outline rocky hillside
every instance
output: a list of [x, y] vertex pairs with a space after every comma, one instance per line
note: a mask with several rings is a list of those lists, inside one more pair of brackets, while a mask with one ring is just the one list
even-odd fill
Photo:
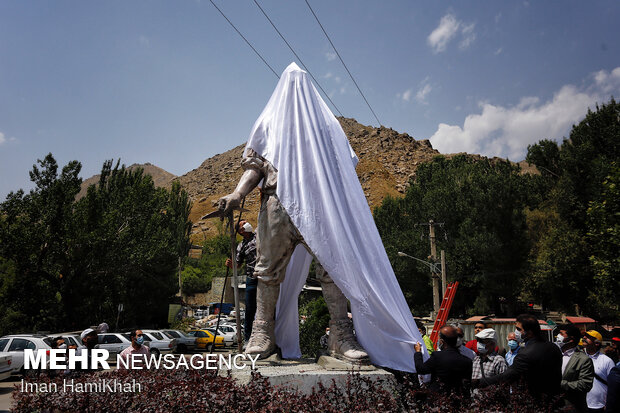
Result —
[[[390, 128], [365, 126], [350, 118], [338, 118], [360, 161], [357, 167], [357, 173], [369, 204], [371, 208], [379, 205], [384, 197], [388, 195], [397, 196], [404, 193], [409, 179], [413, 176], [418, 165], [431, 159], [440, 153], [433, 149], [428, 140], [417, 141], [409, 135], [399, 133]], [[213, 210], [213, 202], [232, 191], [242, 174], [240, 163], [245, 144], [221, 154], [216, 155], [206, 160], [197, 168], [178, 178], [181, 184], [189, 193], [194, 203], [190, 217], [194, 225], [192, 233], [194, 239], [198, 241], [218, 233], [219, 220], [201, 221], [200, 217]], [[258, 212], [258, 190], [246, 198], [245, 208], [250, 211], [243, 215], [255, 224]]]

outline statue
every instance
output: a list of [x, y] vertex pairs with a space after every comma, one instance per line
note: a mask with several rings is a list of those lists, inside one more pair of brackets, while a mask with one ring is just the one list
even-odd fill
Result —
[[[239, 208], [242, 199], [247, 195], [262, 181], [264, 182], [261, 192], [262, 196], [256, 235], [257, 251], [257, 259], [253, 275], [258, 278], [257, 299], [257, 308], [250, 339], [245, 350], [247, 354], [259, 354], [259, 358], [267, 357], [276, 350], [275, 329], [275, 311], [281, 284], [284, 280], [286, 269], [296, 246], [301, 243], [312, 253], [280, 202], [276, 194], [277, 182], [277, 172], [271, 163], [251, 149], [246, 157], [242, 160], [242, 166], [245, 171], [233, 193], [223, 197], [218, 202], [218, 208], [225, 214], [234, 209]], [[324, 298], [330, 312], [330, 334], [327, 347], [330, 354], [350, 362], [368, 362], [368, 355], [354, 337], [352, 321], [348, 318], [347, 299], [319, 263], [316, 267], [317, 278], [321, 283]]]
[[[300, 292], [312, 257], [319, 263], [317, 273], [331, 317], [328, 350], [332, 355], [353, 363], [370, 363], [403, 371], [416, 372], [413, 364], [414, 344], [422, 340], [393, 271], [355, 171], [358, 159], [338, 121], [321, 98], [305, 72], [292, 62], [283, 73], [267, 105], [255, 123], [245, 149], [242, 162], [244, 173], [235, 190], [218, 201], [218, 216], [229, 215], [254, 188], [261, 187], [261, 203], [257, 226], [257, 257], [254, 274], [258, 278], [256, 314], [251, 336], [245, 350], [262, 358], [269, 356], [279, 346], [284, 357], [299, 357], [297, 301], [289, 298]], [[351, 305], [352, 321], [348, 318], [347, 299]]]

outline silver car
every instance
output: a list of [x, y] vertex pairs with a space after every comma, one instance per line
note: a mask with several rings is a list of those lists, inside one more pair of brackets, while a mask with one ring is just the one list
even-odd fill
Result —
[[101, 334], [98, 334], [98, 343], [96, 348], [108, 350], [109, 356], [108, 361], [116, 361], [117, 357], [116, 356], [131, 345], [131, 341], [124, 335], [119, 333], [105, 333]]
[[3, 352], [1, 353], [0, 354], [0, 381], [4, 380], [10, 377], [12, 373], [12, 357], [9, 353], [5, 353]]
[[177, 341], [176, 351], [180, 353], [185, 353], [189, 351], [194, 351], [196, 348], [196, 337], [190, 336], [183, 332], [179, 330], [162, 330], [163, 333], [167, 335], [171, 339], [176, 339]]
[[12, 374], [19, 374], [24, 375], [24, 350], [27, 349], [37, 350], [46, 349], [46, 350], [51, 349], [51, 339], [47, 336], [35, 334], [20, 334], [18, 335], [8, 335], [0, 338], [0, 352], [4, 352], [11, 356], [12, 360], [11, 364], [12, 370]]
[[171, 339], [158, 330], [142, 330], [144, 337], [145, 342], [149, 347], [150, 353], [156, 356], [160, 354], [167, 354], [175, 351], [177, 344], [177, 339]]

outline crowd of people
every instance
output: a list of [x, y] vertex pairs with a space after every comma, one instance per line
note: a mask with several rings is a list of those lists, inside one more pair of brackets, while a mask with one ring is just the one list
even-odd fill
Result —
[[[491, 386], [524, 382], [532, 396], [542, 403], [553, 403], [558, 410], [570, 412], [620, 412], [620, 369], [619, 356], [620, 338], [614, 338], [611, 344], [603, 351], [601, 334], [595, 330], [582, 332], [572, 324], [558, 326], [558, 333], [555, 342], [549, 342], [543, 336], [539, 322], [533, 315], [524, 314], [517, 317], [514, 331], [508, 335], [504, 352], [500, 354], [496, 331], [481, 322], [475, 324], [475, 339], [464, 344], [461, 326], [447, 325], [440, 328], [437, 351], [433, 346], [423, 326], [419, 325], [424, 343], [416, 343], [414, 360], [416, 371], [431, 390], [453, 392], [477, 397]], [[422, 346], [426, 347], [431, 356], [425, 362], [423, 358]]]
[[[78, 348], [72, 345], [68, 345], [62, 336], [52, 338], [50, 346], [53, 349], [67, 350], [75, 349], [77, 357], [86, 354], [85, 361], [79, 361], [76, 365], [77, 368], [73, 371], [67, 368], [61, 371], [50, 371], [50, 375], [65, 374], [71, 374], [77, 371], [87, 371], [94, 370], [91, 362], [92, 358], [92, 351], [99, 342], [98, 335], [109, 332], [109, 327], [106, 323], [102, 323], [96, 329], [92, 328], [88, 328], [82, 331], [80, 335], [80, 339], [83, 347]], [[130, 332], [129, 337], [131, 344], [120, 353], [120, 357], [126, 360], [124, 364], [118, 364], [118, 368], [131, 365], [131, 359], [135, 357], [141, 362], [144, 358], [150, 356], [150, 351], [148, 346], [144, 344], [145, 339], [142, 330], [137, 329]]]

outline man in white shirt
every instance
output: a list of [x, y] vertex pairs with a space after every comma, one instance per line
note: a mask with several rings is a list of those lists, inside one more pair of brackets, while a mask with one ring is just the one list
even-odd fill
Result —
[[593, 362], [595, 371], [593, 386], [591, 390], [587, 394], [586, 399], [589, 411], [594, 412], [598, 411], [603, 412], [605, 408], [608, 386], [607, 382], [608, 374], [615, 365], [612, 359], [605, 355], [600, 353], [602, 338], [601, 334], [595, 330], [590, 330], [584, 334], [585, 349], [587, 354]]
[[[144, 343], [144, 336], [142, 330], [134, 330], [130, 332], [131, 345], [129, 346], [120, 353], [120, 357], [126, 360], [125, 364], [129, 366], [132, 362], [132, 358], [137, 358], [139, 363], [143, 363], [150, 356], [150, 352], [148, 347]], [[119, 363], [119, 368], [124, 367], [123, 365]]]

